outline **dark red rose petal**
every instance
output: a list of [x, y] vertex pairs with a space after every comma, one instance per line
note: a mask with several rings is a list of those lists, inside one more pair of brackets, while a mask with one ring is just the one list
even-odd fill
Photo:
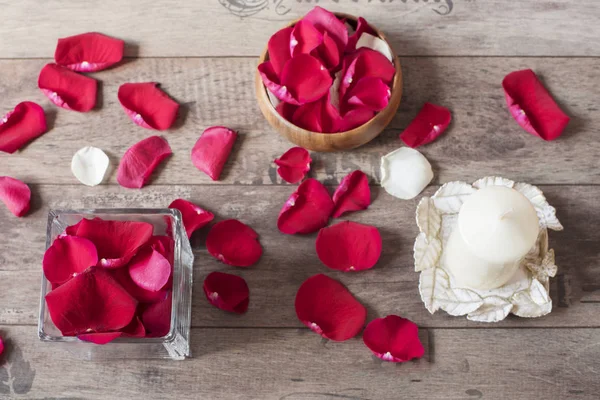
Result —
[[270, 39], [268, 43], [268, 51], [269, 59], [276, 76], [280, 76], [285, 64], [291, 57], [290, 45], [292, 32], [295, 28], [291, 27], [287, 27], [275, 33]]
[[350, 221], [344, 221], [335, 225], [321, 229], [316, 240], [316, 251], [320, 260], [329, 268], [346, 272], [351, 271], [358, 271], [370, 269], [376, 264], [380, 257], [382, 248], [382, 242], [380, 234], [376, 227], [365, 225]]
[[280, 212], [277, 223], [278, 228], [282, 233], [289, 234], [306, 234], [318, 231], [327, 224], [334, 207], [333, 202], [326, 188], [318, 181], [312, 178], [308, 178], [302, 183], [286, 202]]
[[193, 147], [191, 154], [192, 163], [201, 171], [205, 173], [214, 181], [218, 180], [230, 154], [237, 138], [237, 132], [222, 126], [217, 126], [206, 129]]
[[169, 208], [178, 210], [182, 213], [183, 222], [188, 238], [190, 238], [195, 231], [209, 224], [214, 219], [214, 215], [210, 212], [203, 209], [195, 204], [183, 199], [176, 199], [169, 206]]
[[207, 236], [206, 245], [208, 252], [223, 263], [239, 267], [248, 267], [257, 263], [262, 255], [262, 248], [258, 239], [258, 234], [250, 227], [237, 220], [231, 219], [219, 222], [213, 226]]
[[119, 337], [123, 335], [123, 332], [105, 332], [101, 333], [86, 333], [77, 335], [78, 339], [100, 345], [104, 345], [109, 343]]
[[118, 92], [118, 98], [125, 111], [132, 121], [138, 125], [147, 129], [166, 130], [172, 126], [176, 119], [179, 108], [179, 104], [171, 98], [157, 86], [156, 82], [148, 82], [146, 83], [127, 83], [120, 86]]
[[132, 320], [129, 325], [128, 325], [122, 329], [123, 336], [134, 337], [139, 337], [137, 338], [145, 337], [146, 333], [145, 328], [140, 318], [136, 316]]
[[65, 67], [60, 66], [56, 64], [47, 64], [40, 73], [38, 80], [38, 86], [47, 97], [56, 105], [63, 108], [80, 112], [86, 112], [91, 110], [95, 107], [97, 94], [97, 81], [92, 78], [76, 73]]
[[333, 13], [318, 6], [316, 6], [302, 19], [311, 23], [316, 29], [323, 33], [327, 32], [327, 33], [336, 43], [341, 54], [344, 51], [348, 42], [348, 31], [344, 23], [337, 18]]
[[164, 300], [171, 293], [165, 289], [154, 292], [143, 289], [132, 281], [127, 268], [118, 268], [110, 271], [112, 275], [119, 284], [132, 296], [140, 303], [155, 303]]
[[43, 261], [43, 269], [46, 279], [52, 283], [62, 284], [91, 266], [95, 266], [98, 262], [98, 256], [97, 251], [93, 243], [89, 240], [84, 238], [73, 236], [58, 237], [44, 254]]
[[318, 31], [311, 23], [305, 20], [300, 20], [294, 27], [290, 37], [290, 50], [292, 57], [301, 54], [308, 54], [311, 52], [323, 43], [323, 34]]
[[356, 170], [344, 177], [333, 195], [334, 209], [332, 214], [333, 218], [338, 218], [348, 212], [363, 210], [368, 208], [371, 202], [371, 196], [368, 178], [362, 171]]
[[143, 289], [150, 291], [158, 291], [166, 285], [170, 278], [172, 269], [171, 264], [159, 251], [153, 250], [150, 251], [140, 252], [131, 262], [128, 268], [130, 276], [133, 282]]
[[281, 178], [287, 182], [292, 184], [300, 182], [306, 175], [310, 169], [310, 164], [312, 161], [310, 154], [307, 150], [301, 147], [293, 147], [287, 151], [280, 157], [273, 162], [278, 166], [277, 171]]
[[548, 141], [555, 140], [561, 135], [571, 119], [560, 108], [532, 70], [528, 69], [510, 73], [504, 78], [503, 83], [507, 104], [513, 117], [523, 129], [529, 133]]
[[342, 81], [340, 84], [340, 100], [344, 100], [348, 91], [358, 82], [362, 79], [369, 77], [381, 79], [386, 85], [391, 86], [392, 81], [396, 71], [394, 66], [383, 54], [369, 48], [360, 48], [359, 50], [344, 59], [342, 74]]
[[212, 272], [205, 279], [203, 288], [208, 301], [214, 306], [222, 310], [242, 314], [247, 311], [249, 303], [249, 289], [247, 283], [243, 278], [230, 274], [218, 272]]
[[102, 332], [118, 330], [129, 324], [133, 317], [137, 306], [137, 301], [130, 295], [102, 268], [90, 268], [49, 293], [45, 297], [51, 319], [63, 335], [69, 336], [95, 332]]
[[0, 119], [0, 151], [12, 154], [29, 142], [45, 133], [47, 129], [47, 126], [44, 111], [39, 105], [33, 102], [26, 101], [18, 104], [15, 108]]
[[451, 121], [451, 115], [450, 110], [444, 107], [429, 103], [425, 103], [423, 107], [405, 130], [401, 133], [400, 137], [407, 146], [414, 148], [433, 142], [438, 137], [447, 129]]
[[341, 118], [338, 111], [332, 103], [331, 105], [330, 96], [331, 95], [327, 94], [320, 99], [314, 102], [305, 104], [297, 108], [292, 118], [292, 122], [299, 127], [313, 132], [326, 133], [334, 133], [339, 131], [340, 123]]
[[298, 108], [298, 106], [284, 102], [280, 102], [276, 107], [276, 111], [284, 118], [288, 121], [291, 122], [293, 121], [293, 116], [294, 114]]
[[363, 340], [365, 344], [376, 356], [385, 361], [398, 362], [404, 362], [409, 361], [415, 358], [421, 358], [424, 354], [424, 349], [418, 337], [418, 327], [411, 321], [395, 315], [390, 315], [384, 318], [379, 318], [372, 321], [368, 324], [363, 333]]
[[166, 299], [151, 305], [142, 313], [142, 321], [147, 333], [146, 337], [161, 337], [165, 336], [169, 333], [171, 325], [172, 297], [169, 293]]
[[[294, 57], [287, 62], [281, 74], [281, 84], [290, 94], [296, 101], [298, 105], [309, 103], [319, 99], [328, 93], [333, 82], [332, 78], [327, 69], [318, 59], [308, 54], [301, 54]], [[280, 99], [285, 101], [284, 97]]]
[[28, 212], [30, 208], [31, 192], [28, 186], [23, 182], [14, 178], [5, 176], [0, 176], [0, 199], [6, 206], [11, 213], [18, 217], [22, 217]]
[[367, 33], [374, 36], [378, 36], [376, 32], [370, 26], [367, 21], [363, 17], [359, 17], [357, 22], [357, 26], [354, 34], [350, 35], [347, 46], [347, 52], [353, 52], [356, 48], [357, 43], [363, 33]]
[[347, 103], [355, 107], [366, 108], [373, 111], [381, 111], [388, 105], [391, 95], [391, 89], [380, 78], [366, 77], [359, 80], [347, 94], [348, 99]]
[[344, 341], [352, 338], [357, 335], [365, 324], [367, 312], [364, 306], [358, 302], [348, 290], [339, 282], [322, 274], [318, 274], [307, 279], [298, 290], [295, 301], [295, 309], [299, 320], [313, 331], [328, 339], [336, 341]]
[[117, 173], [117, 180], [120, 185], [127, 188], [141, 188], [147, 183], [156, 167], [166, 158], [172, 154], [171, 148], [166, 140], [158, 136], [151, 136], [135, 144], [126, 151], [120, 162]]
[[103, 70], [112, 66], [122, 60], [124, 51], [124, 42], [120, 40], [99, 33], [91, 32], [59, 39], [54, 56], [56, 63], [75, 71], [86, 72], [91, 72]]

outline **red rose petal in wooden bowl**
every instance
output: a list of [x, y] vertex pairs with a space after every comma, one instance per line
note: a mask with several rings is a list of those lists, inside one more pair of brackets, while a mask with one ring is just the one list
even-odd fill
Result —
[[124, 51], [124, 41], [114, 38], [99, 33], [91, 32], [59, 39], [54, 56], [56, 63], [75, 71], [86, 72], [92, 72], [104, 70], [116, 64], [122, 60]]
[[348, 42], [348, 31], [344, 23], [333, 13], [321, 7], [315, 6], [310, 12], [306, 14], [302, 20], [309, 22], [318, 30], [323, 33], [327, 33], [336, 43], [341, 54], [345, 50]]
[[308, 103], [298, 107], [295, 111], [292, 117], [291, 122], [298, 127], [315, 132], [326, 133], [335, 133], [340, 130], [341, 118], [339, 112], [331, 102], [330, 99], [329, 93], [328, 93], [320, 99], [311, 103]]
[[290, 50], [292, 57], [301, 54], [309, 54], [320, 45], [323, 43], [323, 34], [316, 29], [313, 24], [305, 20], [300, 20], [293, 28], [290, 38]]
[[395, 315], [390, 315], [384, 318], [379, 318], [372, 321], [368, 324], [363, 333], [363, 340], [366, 346], [378, 357], [385, 361], [398, 362], [404, 362], [424, 356], [424, 349], [418, 337], [418, 327], [411, 321]]
[[367, 21], [363, 17], [359, 17], [357, 21], [357, 26], [355, 32], [349, 36], [347, 47], [347, 52], [351, 52], [356, 50], [356, 46], [358, 41], [364, 32], [372, 35], [377, 37], [377, 33], [369, 25]]
[[118, 98], [122, 106], [126, 113], [135, 124], [148, 129], [161, 130], [166, 130], [170, 128], [176, 119], [179, 108], [179, 104], [171, 98], [157, 86], [158, 84], [154, 82], [147, 82], [145, 83], [127, 83], [120, 86], [118, 92]]
[[15, 108], [0, 119], [0, 151], [8, 153], [13, 153], [29, 142], [45, 133], [47, 129], [45, 114], [43, 108], [37, 104], [33, 102], [26, 101], [18, 104]]
[[365, 77], [358, 81], [347, 94], [347, 103], [352, 107], [365, 108], [369, 110], [377, 112], [382, 110], [387, 107], [391, 96], [391, 88], [380, 79], [372, 77]]
[[330, 195], [326, 188], [318, 181], [312, 178], [304, 180], [286, 202], [280, 212], [277, 223], [278, 228], [282, 233], [289, 234], [307, 234], [317, 231], [326, 225], [333, 210], [334, 205]]
[[52, 283], [62, 284], [88, 268], [94, 266], [98, 263], [98, 256], [96, 248], [90, 240], [75, 236], [66, 236], [64, 237], [58, 237], [46, 251], [43, 258], [43, 269], [46, 279]]
[[401, 133], [400, 138], [408, 147], [415, 148], [432, 142], [445, 131], [451, 122], [451, 115], [450, 110], [444, 107], [429, 103], [425, 103], [415, 118], [411, 122], [405, 130]]
[[208, 234], [206, 241], [206, 246], [209, 253], [218, 260], [226, 264], [239, 267], [248, 267], [258, 263], [263, 251], [258, 239], [258, 235], [253, 229], [239, 221], [234, 219], [229, 220], [221, 221], [214, 225]]
[[222, 310], [242, 314], [247, 311], [249, 303], [249, 289], [245, 280], [238, 276], [230, 274], [218, 272], [212, 272], [205, 279], [203, 287], [207, 300], [214, 306]]
[[63, 108], [80, 112], [86, 112], [91, 110], [96, 106], [97, 88], [97, 80], [77, 73], [65, 67], [60, 66], [56, 64], [47, 64], [41, 71], [38, 80], [38, 86], [47, 97], [56, 105]]
[[357, 170], [352, 172], [343, 178], [340, 184], [334, 193], [333, 198], [334, 205], [333, 218], [338, 218], [348, 212], [363, 210], [368, 208], [371, 202], [371, 196], [368, 178], [362, 171]]
[[28, 212], [30, 208], [31, 192], [28, 186], [23, 182], [15, 178], [4, 176], [0, 176], [0, 199], [6, 206], [11, 213], [18, 217], [22, 217]]
[[278, 166], [277, 171], [280, 177], [285, 181], [292, 184], [297, 183], [304, 179], [310, 168], [310, 164], [312, 161], [310, 154], [307, 150], [301, 147], [293, 147], [287, 151], [280, 157], [273, 162]]
[[117, 180], [120, 185], [127, 188], [141, 188], [147, 183], [156, 167], [166, 158], [172, 154], [171, 148], [166, 140], [158, 136], [151, 136], [135, 144], [126, 151], [120, 162], [117, 172]]
[[190, 238], [195, 231], [209, 224], [214, 218], [214, 214], [198, 206], [193, 203], [183, 199], [175, 199], [169, 206], [169, 208], [178, 210], [182, 213], [183, 222], [188, 238]]
[[386, 85], [390, 86], [396, 72], [395, 66], [384, 55], [377, 51], [367, 48], [361, 48], [344, 59], [342, 74], [342, 80], [340, 84], [340, 97], [342, 104], [346, 97], [346, 93], [363, 78], [380, 78]]
[[268, 43], [269, 59], [275, 76], [280, 77], [286, 63], [291, 57], [291, 51], [290, 47], [291, 39], [291, 35], [294, 29], [293, 27], [287, 27], [275, 33], [270, 39]]
[[219, 126], [209, 128], [204, 131], [192, 149], [191, 156], [192, 162], [196, 168], [208, 175], [214, 181], [218, 180], [232, 150], [237, 136], [236, 132], [228, 128]]

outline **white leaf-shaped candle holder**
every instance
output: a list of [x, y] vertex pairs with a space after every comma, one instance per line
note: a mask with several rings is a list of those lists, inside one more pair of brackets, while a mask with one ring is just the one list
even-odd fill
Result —
[[[552, 301], [549, 295], [549, 278], [556, 275], [557, 269], [554, 259], [554, 251], [548, 248], [548, 230], [562, 230], [563, 228], [556, 216], [556, 211], [548, 202], [539, 188], [525, 183], [516, 183], [508, 179], [497, 177], [486, 177], [477, 181], [472, 185], [462, 182], [451, 182], [444, 185], [430, 198], [425, 196], [420, 202], [416, 211], [416, 219], [420, 232], [415, 241], [414, 250], [415, 271], [420, 272], [419, 291], [423, 302], [428, 311], [432, 314], [441, 309], [453, 316], [466, 316], [469, 320], [481, 322], [499, 322], [511, 314], [528, 318], [540, 317], [552, 311]], [[486, 290], [458, 287], [444, 264], [444, 248], [451, 233], [456, 225], [460, 208], [466, 199], [478, 190], [488, 186], [507, 186], [520, 192], [532, 203], [538, 215], [540, 226], [540, 231], [536, 244], [524, 258], [514, 276], [504, 285], [496, 289]]]

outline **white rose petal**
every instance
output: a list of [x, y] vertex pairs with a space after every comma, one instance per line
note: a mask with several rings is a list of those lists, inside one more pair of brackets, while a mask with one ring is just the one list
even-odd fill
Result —
[[430, 164], [426, 158], [418, 151], [407, 147], [402, 147], [382, 157], [381, 162], [381, 185], [388, 193], [398, 198], [407, 200], [412, 199], [419, 195], [432, 180], [434, 175]]
[[109, 165], [109, 157], [100, 149], [95, 147], [87, 146], [76, 152], [72, 159], [71, 168], [73, 174], [82, 184], [89, 186], [96, 186], [102, 182]]
[[366, 47], [372, 49], [379, 52], [385, 56], [391, 62], [393, 62], [393, 56], [391, 50], [389, 46], [385, 41], [378, 37], [372, 35], [365, 32], [362, 34], [357, 42], [356, 47], [357, 51], [359, 48]]

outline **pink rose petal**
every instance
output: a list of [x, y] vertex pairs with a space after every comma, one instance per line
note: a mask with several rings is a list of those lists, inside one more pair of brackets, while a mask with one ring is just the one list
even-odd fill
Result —
[[170, 279], [172, 268], [171, 263], [159, 252], [154, 250], [139, 253], [131, 262], [128, 268], [129, 274], [133, 282], [143, 289], [156, 292], [163, 288]]

